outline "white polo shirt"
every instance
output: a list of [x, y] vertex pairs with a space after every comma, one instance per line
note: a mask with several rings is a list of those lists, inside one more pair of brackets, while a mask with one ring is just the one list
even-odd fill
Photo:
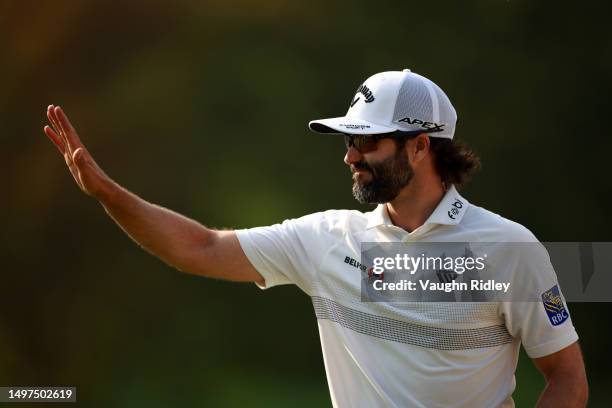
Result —
[[[236, 231], [241, 245], [249, 260], [266, 281], [262, 289], [283, 284], [295, 284], [311, 297], [317, 317], [328, 383], [334, 407], [514, 407], [511, 395], [515, 388], [514, 376], [521, 342], [529, 357], [536, 358], [552, 354], [577, 341], [578, 337], [570, 319], [566, 317], [561, 324], [553, 325], [542, 302], [498, 302], [444, 303], [422, 302], [401, 303], [361, 302], [360, 243], [369, 242], [538, 242], [532, 233], [522, 226], [484, 209], [470, 204], [452, 186], [424, 225], [409, 233], [391, 223], [385, 205], [380, 205], [372, 212], [364, 213], [353, 210], [331, 210], [285, 221], [281, 224]], [[556, 277], [549, 260], [546, 268], [524, 265], [521, 271], [545, 290], [556, 285]]]

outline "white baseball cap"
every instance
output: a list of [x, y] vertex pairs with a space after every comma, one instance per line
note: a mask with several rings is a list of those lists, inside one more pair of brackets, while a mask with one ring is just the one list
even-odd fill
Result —
[[401, 71], [390, 71], [375, 74], [366, 80], [357, 90], [346, 115], [342, 117], [314, 120], [309, 122], [309, 128], [313, 131], [320, 133], [362, 134], [380, 134], [398, 131], [419, 132], [427, 133], [431, 136], [452, 139], [454, 135], [457, 117], [455, 110], [446, 94], [432, 81], [407, 69]]

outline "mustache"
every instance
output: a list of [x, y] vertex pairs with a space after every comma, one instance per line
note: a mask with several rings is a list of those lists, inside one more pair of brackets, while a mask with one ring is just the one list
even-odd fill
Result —
[[364, 162], [359, 162], [355, 163], [350, 166], [351, 170], [353, 173], [358, 170], [367, 170], [371, 172], [373, 172], [373, 170], [371, 166]]

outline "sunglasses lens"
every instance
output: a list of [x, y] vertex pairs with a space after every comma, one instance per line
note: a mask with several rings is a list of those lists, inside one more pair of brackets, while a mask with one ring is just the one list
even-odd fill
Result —
[[377, 140], [370, 135], [344, 135], [344, 140], [346, 148], [348, 149], [353, 145], [359, 152], [364, 153], [370, 152], [377, 149]]
[[353, 141], [351, 136], [345, 134], [344, 137], [344, 142], [347, 149], [348, 150], [352, 145], [353, 147]]
[[358, 140], [355, 141], [355, 144], [358, 149], [361, 153], [365, 153], [370, 152], [376, 150], [377, 146], [377, 142], [375, 138], [370, 135], [359, 135]]

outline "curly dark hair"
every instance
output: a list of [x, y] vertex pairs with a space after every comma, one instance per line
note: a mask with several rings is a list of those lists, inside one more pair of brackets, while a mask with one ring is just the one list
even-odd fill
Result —
[[[460, 141], [443, 138], [429, 136], [430, 144], [430, 151], [433, 153], [435, 161], [435, 167], [443, 183], [447, 186], [452, 184], [459, 188], [466, 184], [471, 178], [474, 173], [480, 169], [481, 165], [480, 157], [468, 146]], [[407, 141], [419, 135], [417, 133], [401, 137], [395, 138], [398, 149], [402, 149]]]
[[452, 140], [444, 138], [430, 137], [430, 150], [434, 155], [436, 169], [442, 180], [446, 185], [454, 184], [456, 187], [460, 187], [470, 180], [474, 173], [480, 169], [481, 165], [480, 157], [467, 145], [460, 141]]

